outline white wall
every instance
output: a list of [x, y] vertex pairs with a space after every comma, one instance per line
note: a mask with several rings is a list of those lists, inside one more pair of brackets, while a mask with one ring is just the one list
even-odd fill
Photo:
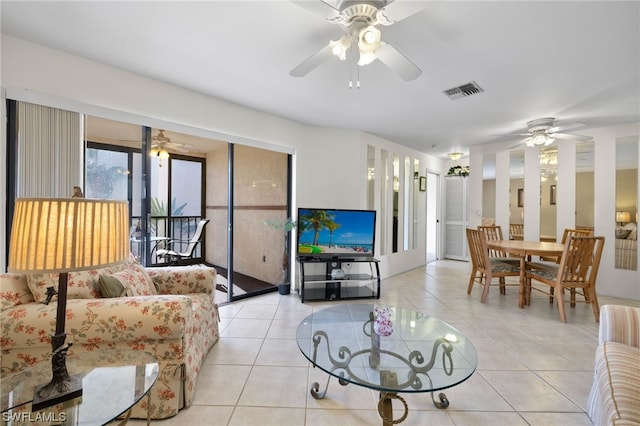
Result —
[[[6, 116], [4, 99], [11, 98], [131, 123], [172, 130], [194, 135], [294, 154], [294, 206], [329, 206], [339, 208], [366, 208], [366, 144], [389, 147], [389, 151], [418, 158], [422, 163], [433, 170], [442, 170], [443, 161], [362, 132], [320, 128], [308, 126], [105, 65], [3, 35], [1, 41], [1, 55], [2, 113]], [[383, 259], [383, 277], [416, 267], [425, 263], [424, 248]], [[2, 121], [0, 148], [5, 156], [6, 122]], [[6, 208], [6, 193], [0, 196], [0, 215], [4, 215]], [[6, 237], [4, 231], [0, 236], [0, 250], [4, 251]], [[419, 222], [424, 222], [424, 214]]]
[[[615, 178], [616, 174], [615, 139], [640, 134], [640, 123], [631, 124], [584, 130], [579, 133], [594, 137], [595, 148], [594, 161], [595, 176], [594, 205], [594, 234], [605, 236], [605, 244], [597, 281], [597, 294], [640, 300], [640, 271], [631, 271], [614, 268], [615, 252]], [[568, 181], [565, 185], [558, 184], [557, 203], [557, 228], [560, 234], [565, 227], [573, 227], [575, 223], [575, 177], [576, 173], [575, 144], [559, 149], [558, 172], [559, 182]], [[533, 191], [525, 190], [525, 239], [537, 239], [539, 234], [539, 191], [539, 163], [536, 151], [532, 149], [525, 151], [525, 186]], [[508, 160], [508, 150], [505, 148], [514, 142], [510, 141], [500, 144], [471, 147], [471, 158], [481, 157], [485, 154], [497, 154], [498, 158], [502, 158], [505, 165]], [[506, 207], [503, 200], [499, 206], [500, 200], [508, 199], [508, 169], [505, 167], [504, 173], [496, 175], [496, 215]], [[482, 209], [482, 197], [474, 197], [468, 205], [469, 212]], [[472, 190], [482, 191], [482, 184], [476, 184]], [[503, 219], [497, 223], [504, 227], [507, 223]], [[527, 179], [532, 183], [527, 186]], [[527, 192], [534, 192], [530, 197]], [[528, 206], [534, 206], [531, 210]]]

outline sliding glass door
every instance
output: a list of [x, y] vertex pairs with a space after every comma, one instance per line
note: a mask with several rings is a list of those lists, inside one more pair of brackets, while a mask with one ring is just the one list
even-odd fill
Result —
[[[189, 240], [194, 236], [198, 222], [204, 217], [205, 182], [206, 162], [204, 157], [187, 155], [171, 152], [161, 155], [149, 155], [143, 165], [142, 149], [144, 134], [158, 135], [160, 131], [131, 124], [114, 122], [94, 117], [86, 117], [85, 195], [89, 198], [128, 200], [130, 204], [130, 230], [131, 252], [138, 261], [147, 266], [167, 264], [167, 259], [158, 258], [157, 253], [158, 248], [167, 248], [180, 253], [186, 252]], [[204, 263], [204, 244], [198, 244], [188, 263]], [[143, 192], [151, 194], [148, 202], [142, 197]], [[156, 146], [154, 140], [152, 135], [150, 147]], [[174, 138], [180, 139], [180, 135], [172, 134]]]
[[[216, 301], [222, 303], [277, 289], [277, 284], [289, 279], [291, 265], [285, 231], [281, 227], [290, 217], [291, 155], [222, 141], [84, 115], [83, 133], [79, 125], [75, 137], [66, 138], [76, 142], [76, 151], [84, 153], [76, 158], [62, 158], [72, 164], [54, 168], [57, 173], [67, 178], [62, 187], [65, 191], [47, 196], [70, 196], [73, 185], [81, 186], [85, 196], [91, 198], [127, 200], [130, 206], [130, 237], [132, 254], [145, 266], [165, 264], [157, 255], [157, 249], [166, 247], [170, 240], [191, 240], [200, 219], [209, 219], [203, 238], [190, 262], [209, 264], [218, 270]], [[8, 144], [12, 167], [7, 169], [8, 195], [7, 211], [11, 214], [20, 180], [15, 177], [17, 171], [29, 164], [16, 153], [18, 146], [18, 131], [8, 133]], [[8, 129], [18, 129], [17, 102], [10, 102]], [[187, 243], [171, 246], [176, 252], [186, 250]], [[76, 176], [68, 170], [74, 167], [85, 170]]]
[[287, 154], [241, 145], [233, 145], [233, 242], [234, 296], [262, 293], [274, 290], [277, 284], [288, 280], [289, 268], [288, 246], [285, 246], [285, 237], [289, 235], [285, 232], [284, 225], [291, 216], [288, 199], [289, 189], [289, 167]]

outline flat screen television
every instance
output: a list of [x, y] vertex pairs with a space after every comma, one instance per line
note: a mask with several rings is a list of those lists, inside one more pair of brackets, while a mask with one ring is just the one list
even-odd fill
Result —
[[368, 210], [327, 209], [307, 208], [298, 208], [297, 225], [297, 255], [302, 256], [322, 258], [337, 258], [346, 259], [358, 257], [374, 257], [375, 237], [376, 210]]

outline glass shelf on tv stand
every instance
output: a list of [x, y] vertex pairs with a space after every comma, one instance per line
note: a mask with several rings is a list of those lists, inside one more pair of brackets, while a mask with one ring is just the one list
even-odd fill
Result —
[[[299, 281], [298, 292], [302, 302], [316, 300], [331, 300], [365, 298], [380, 298], [380, 280], [379, 261], [371, 257], [337, 258], [322, 258], [306, 256], [299, 256], [297, 259], [299, 267]], [[351, 264], [365, 264], [369, 265], [369, 273], [356, 272], [350, 273]], [[331, 274], [334, 269], [342, 270], [341, 274]], [[307, 273], [309, 269], [314, 269], [314, 273]]]

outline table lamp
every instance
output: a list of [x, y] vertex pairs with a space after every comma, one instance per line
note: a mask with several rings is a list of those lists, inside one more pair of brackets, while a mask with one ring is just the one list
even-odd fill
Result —
[[616, 222], [618, 222], [621, 226], [625, 223], [627, 223], [631, 221], [631, 219], [630, 212], [624, 211], [617, 211], [616, 214]]
[[80, 377], [69, 375], [66, 366], [66, 355], [71, 343], [65, 344], [65, 326], [68, 272], [105, 267], [121, 263], [127, 259], [129, 254], [128, 227], [128, 203], [123, 201], [97, 200], [74, 198], [18, 198], [16, 202], [11, 231], [8, 272], [27, 274], [42, 273], [59, 273], [55, 332], [51, 337], [52, 351], [52, 378], [50, 382], [36, 387], [32, 404], [32, 412], [82, 396], [82, 381]]

